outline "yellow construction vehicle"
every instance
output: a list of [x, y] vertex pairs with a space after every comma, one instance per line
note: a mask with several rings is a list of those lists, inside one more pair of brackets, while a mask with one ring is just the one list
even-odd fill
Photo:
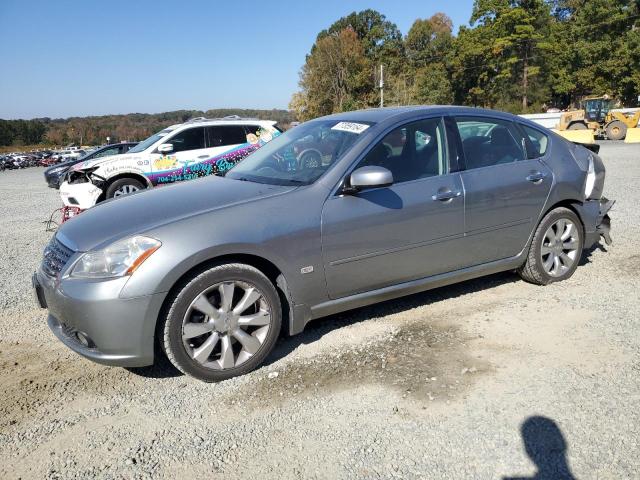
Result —
[[637, 127], [640, 120], [640, 109], [630, 115], [626, 115], [618, 111], [612, 111], [615, 102], [607, 95], [599, 97], [588, 97], [582, 100], [579, 109], [562, 113], [558, 126], [558, 130], [581, 130], [588, 129], [593, 131], [596, 136], [601, 136], [613, 140], [620, 140], [624, 139], [628, 128], [633, 128]]

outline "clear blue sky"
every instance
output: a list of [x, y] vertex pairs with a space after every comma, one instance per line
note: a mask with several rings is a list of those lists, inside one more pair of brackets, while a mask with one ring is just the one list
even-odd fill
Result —
[[292, 93], [297, 90], [298, 72], [318, 33], [340, 17], [353, 11], [372, 8], [384, 13], [405, 35], [415, 19], [428, 17], [441, 10], [452, 18], [455, 31], [469, 20], [473, 1], [401, 0], [314, 0], [260, 2], [248, 0], [175, 0], [171, 1], [129, 0], [90, 1], [50, 0], [0, 0], [0, 118], [64, 117], [138, 112], [151, 113], [181, 109], [242, 108], [286, 108]]

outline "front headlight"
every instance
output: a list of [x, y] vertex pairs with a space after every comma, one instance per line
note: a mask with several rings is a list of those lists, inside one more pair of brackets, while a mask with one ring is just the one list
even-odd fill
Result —
[[82, 278], [107, 278], [120, 277], [131, 274], [151, 255], [162, 245], [160, 241], [144, 236], [134, 236], [114, 243], [101, 250], [87, 252], [82, 255], [71, 271], [70, 276]]
[[587, 175], [585, 185], [585, 198], [588, 200], [592, 193], [595, 183], [596, 178], [594, 162], [594, 158], [591, 153], [589, 156], [589, 162]]

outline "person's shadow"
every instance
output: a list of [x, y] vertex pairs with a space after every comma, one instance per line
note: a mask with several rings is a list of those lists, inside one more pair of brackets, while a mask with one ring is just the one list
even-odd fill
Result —
[[554, 421], [546, 417], [540, 416], [531, 416], [521, 425], [521, 432], [525, 449], [527, 454], [538, 469], [535, 475], [531, 476], [503, 477], [503, 480], [576, 480], [570, 470], [566, 456], [567, 444], [560, 429]]

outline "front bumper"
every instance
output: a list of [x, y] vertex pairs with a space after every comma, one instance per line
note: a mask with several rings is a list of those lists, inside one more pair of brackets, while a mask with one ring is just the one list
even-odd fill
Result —
[[89, 182], [77, 183], [71, 184], [64, 180], [59, 189], [61, 198], [64, 205], [70, 207], [77, 207], [83, 210], [93, 207], [102, 193], [102, 189]]
[[75, 352], [95, 362], [107, 365], [129, 367], [137, 367], [151, 365], [154, 360], [154, 348], [155, 326], [165, 294], [157, 294], [133, 298], [119, 298], [120, 292], [129, 278], [122, 278], [98, 281], [64, 278], [53, 278], [38, 270], [33, 276], [34, 289], [39, 305], [49, 310], [48, 325], [57, 338]]

